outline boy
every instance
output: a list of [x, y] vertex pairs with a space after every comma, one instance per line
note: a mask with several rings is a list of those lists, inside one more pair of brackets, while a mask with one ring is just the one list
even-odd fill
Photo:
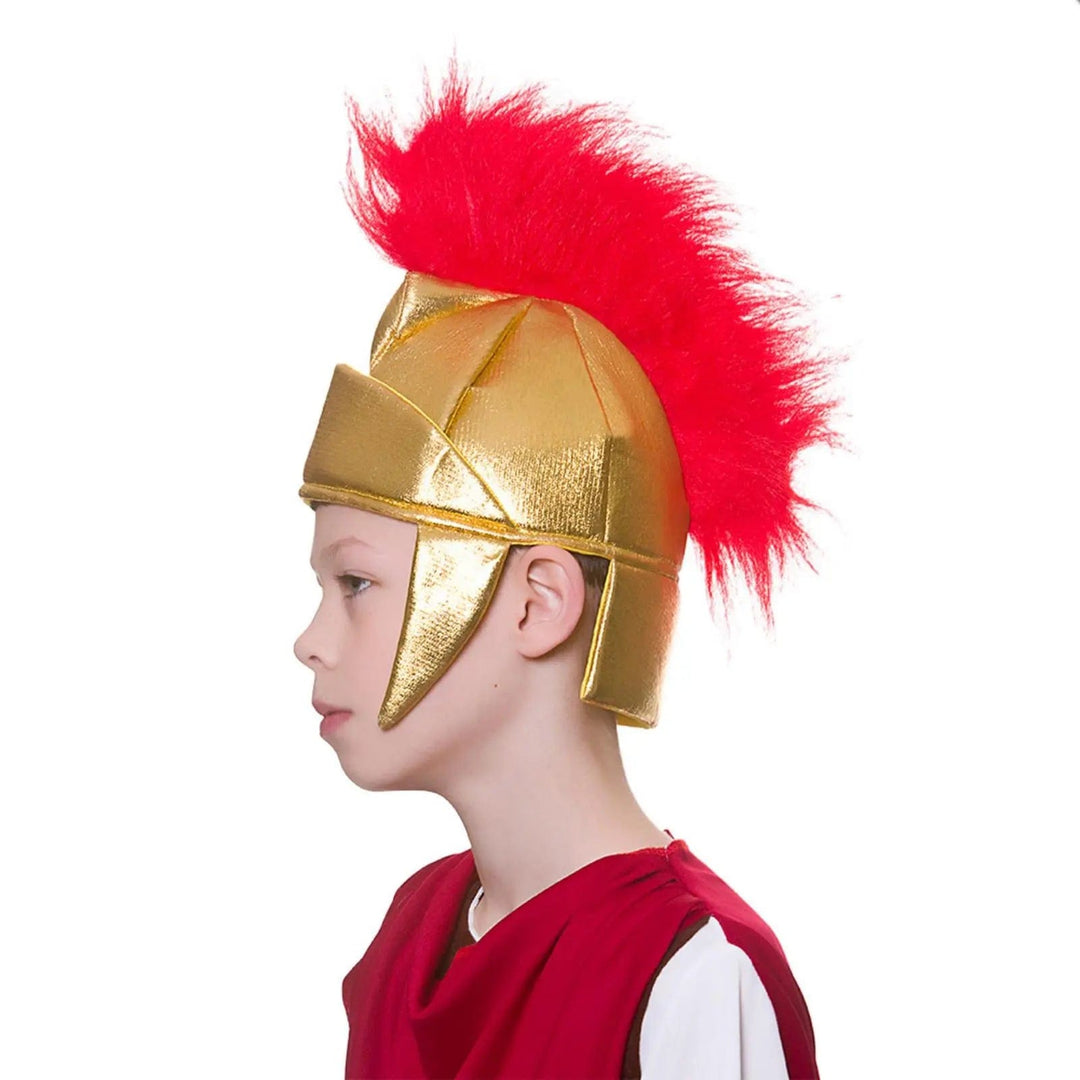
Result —
[[805, 545], [789, 476], [801, 448], [829, 438], [829, 403], [817, 395], [825, 370], [789, 321], [794, 302], [720, 240], [723, 208], [705, 179], [643, 156], [640, 131], [597, 105], [550, 112], [534, 88], [479, 104], [453, 66], [437, 101], [428, 92], [421, 124], [399, 145], [387, 122], [351, 108], [365, 175], [348, 172], [350, 204], [364, 231], [408, 273], [376, 328], [369, 375], [337, 365], [305, 468], [300, 495], [317, 511], [312, 563], [325, 593], [295, 653], [315, 673], [315, 705], [346, 773], [363, 788], [436, 790], [456, 808], [471, 847], [422, 867], [398, 889], [376, 937], [342, 985], [350, 1028], [345, 1077], [517, 1077], [769, 1080], [817, 1078], [813, 1033], [803, 998], [773, 932], [686, 845], [650, 820], [630, 793], [619, 753], [617, 724], [654, 727], [687, 534], [702, 547], [710, 598], [724, 595], [732, 570], [745, 573], [768, 611], [771, 572]]

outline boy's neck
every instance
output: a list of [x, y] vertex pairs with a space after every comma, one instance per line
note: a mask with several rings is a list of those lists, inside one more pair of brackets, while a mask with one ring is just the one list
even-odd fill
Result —
[[475, 938], [479, 939], [498, 922], [523, 902], [582, 866], [606, 855], [636, 850], [648, 847], [667, 847], [672, 841], [672, 836], [648, 822], [647, 827], [638, 835], [627, 834], [624, 840], [601, 843], [594, 848], [574, 847], [579, 852], [590, 850], [590, 854], [578, 854], [573, 858], [563, 862], [561, 870], [551, 869], [561, 864], [558, 860], [547, 864], [548, 868], [545, 873], [538, 865], [536, 874], [529, 875], [532, 884], [524, 885], [517, 893], [518, 899], [508, 902], [504, 899], [501, 905], [491, 902], [481, 880], [480, 892], [471, 911], [470, 930]]
[[581, 867], [603, 856], [650, 847], [667, 847], [673, 838], [647, 817], [626, 785], [622, 794], [604, 801], [593, 788], [592, 797], [574, 813], [569, 810], [577, 800], [569, 799], [569, 804], [510, 820], [465, 822], [483, 894], [473, 912], [473, 925], [479, 937], [519, 905]]

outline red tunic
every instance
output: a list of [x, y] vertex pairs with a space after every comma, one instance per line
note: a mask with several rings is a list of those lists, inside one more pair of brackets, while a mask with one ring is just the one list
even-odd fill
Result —
[[476, 870], [471, 849], [436, 860], [416, 872], [397, 890], [381, 926], [363, 957], [343, 980], [343, 997], [349, 1025], [345, 1080], [479, 1080], [531, 1078], [558, 1080], [618, 1080], [638, 1004], [676, 934], [711, 914], [720, 922], [729, 941], [748, 954], [775, 1010], [790, 1080], [818, 1080], [810, 1016], [777, 939], [760, 917], [677, 838], [667, 846], [606, 855], [572, 872], [515, 908], [474, 943], [458, 949], [440, 979], [438, 970]]

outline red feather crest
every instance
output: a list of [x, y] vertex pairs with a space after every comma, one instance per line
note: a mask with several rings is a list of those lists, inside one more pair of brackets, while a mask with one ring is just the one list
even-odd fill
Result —
[[545, 105], [541, 86], [531, 86], [496, 100], [481, 99], [452, 62], [437, 100], [427, 83], [420, 121], [399, 140], [388, 117], [366, 113], [350, 98], [347, 103], [365, 168], [358, 178], [349, 152], [346, 193], [352, 211], [368, 237], [402, 268], [488, 289], [554, 299], [582, 308], [609, 328], [634, 355], [654, 386], [667, 415], [680, 457], [690, 514], [689, 535], [702, 552], [710, 604], [727, 595], [732, 571], [743, 573], [769, 617], [772, 579], [792, 553], [807, 558], [808, 538], [795, 512], [814, 505], [792, 490], [792, 468], [799, 451], [815, 443], [837, 441], [828, 421], [835, 403], [820, 394], [834, 357], [815, 354], [809, 344], [801, 301], [724, 240], [732, 212], [708, 178], [649, 157], [645, 146], [649, 133], [610, 105], [590, 104], [556, 110]]

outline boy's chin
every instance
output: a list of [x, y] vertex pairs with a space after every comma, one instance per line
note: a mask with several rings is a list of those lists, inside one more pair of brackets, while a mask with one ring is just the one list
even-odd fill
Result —
[[355, 760], [355, 756], [340, 752], [339, 759], [342, 769], [348, 778], [357, 786], [367, 791], [414, 790], [414, 785], [410, 783], [407, 774], [384, 768], [380, 769], [377, 762], [369, 760]]
[[336, 747], [341, 767], [350, 780], [359, 787], [368, 791], [413, 790], [429, 790], [420, 776], [427, 770], [428, 761], [411, 758], [402, 754], [400, 748], [386, 748], [380, 745], [380, 739], [375, 739], [373, 743], [366, 742], [362, 745], [343, 745]]
[[425, 700], [386, 730], [379, 727], [376, 711], [368, 718], [355, 717], [330, 739], [345, 773], [357, 786], [370, 791], [403, 790], [438, 790], [441, 786], [438, 778], [454, 776], [457, 767], [455, 763], [471, 756], [478, 733], [474, 718], [470, 715], [457, 715], [443, 707], [436, 701]]

